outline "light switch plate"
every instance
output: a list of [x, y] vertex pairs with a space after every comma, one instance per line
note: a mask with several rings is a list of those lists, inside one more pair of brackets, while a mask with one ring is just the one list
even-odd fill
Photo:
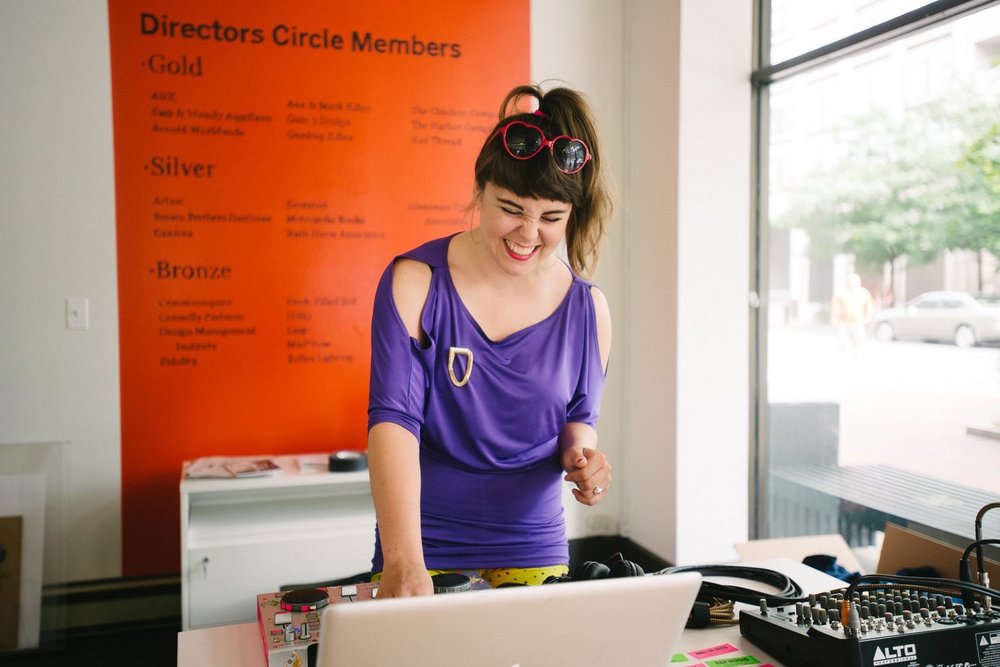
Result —
[[66, 328], [72, 330], [85, 330], [89, 328], [89, 299], [86, 297], [68, 297], [66, 300]]

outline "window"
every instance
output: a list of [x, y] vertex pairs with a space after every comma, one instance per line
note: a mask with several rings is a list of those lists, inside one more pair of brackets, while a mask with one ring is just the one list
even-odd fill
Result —
[[[840, 532], [853, 547], [874, 544], [888, 521], [961, 542], [973, 537], [977, 509], [1000, 497], [1000, 240], [1000, 2], [935, 2], [919, 17], [922, 2], [895, 0], [830, 2], [790, 0], [763, 0], [762, 16], [770, 16], [760, 69], [753, 75], [760, 91], [763, 131], [760, 237], [760, 288], [767, 296], [758, 333], [759, 499], [754, 534], [760, 538]], [[1000, 536], [1000, 516], [987, 516], [986, 536]]]
[[828, 0], [771, 0], [771, 16], [770, 62], [775, 63], [787, 60], [853, 34], [859, 31], [925, 5], [927, 0], [841, 0], [835, 3]]

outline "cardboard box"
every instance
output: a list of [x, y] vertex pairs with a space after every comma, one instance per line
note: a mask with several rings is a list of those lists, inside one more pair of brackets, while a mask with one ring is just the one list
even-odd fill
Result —
[[[885, 535], [877, 568], [879, 574], [895, 574], [901, 569], [931, 566], [937, 570], [938, 576], [951, 579], [959, 579], [959, 565], [964, 550], [903, 527], [888, 523], [885, 527]], [[984, 558], [992, 589], [1000, 586], [1000, 563], [988, 558]], [[978, 570], [974, 550], [969, 558], [975, 582], [975, 574]]]

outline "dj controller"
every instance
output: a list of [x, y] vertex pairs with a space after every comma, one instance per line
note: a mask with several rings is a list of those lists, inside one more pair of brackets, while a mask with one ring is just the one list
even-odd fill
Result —
[[759, 610], [745, 609], [740, 612], [739, 624], [742, 635], [784, 664], [793, 667], [1000, 667], [1000, 613], [977, 601], [967, 607], [950, 594], [910, 588], [883, 586], [869, 590], [856, 591], [846, 600], [844, 590], [810, 596], [807, 601], [769, 608], [763, 601]]
[[[316, 663], [320, 633], [320, 617], [324, 608], [333, 604], [351, 604], [378, 599], [378, 583], [359, 583], [350, 585], [310, 588], [257, 595], [258, 625], [267, 667], [310, 667]], [[435, 594], [461, 592], [469, 590], [489, 588], [489, 584], [472, 572], [466, 574], [458, 573], [439, 574], [432, 577]]]

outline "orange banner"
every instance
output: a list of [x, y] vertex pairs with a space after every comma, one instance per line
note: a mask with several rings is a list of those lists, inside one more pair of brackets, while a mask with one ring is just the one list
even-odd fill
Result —
[[393, 254], [467, 226], [464, 211], [471, 197], [473, 163], [505, 92], [529, 77], [529, 0], [468, 2], [420, 1], [377, 3], [359, 1], [274, 3], [109, 0], [115, 150], [121, 369], [123, 575], [177, 572], [179, 565], [179, 478], [182, 461], [203, 456], [321, 452], [365, 448], [371, 301], [378, 276]]

